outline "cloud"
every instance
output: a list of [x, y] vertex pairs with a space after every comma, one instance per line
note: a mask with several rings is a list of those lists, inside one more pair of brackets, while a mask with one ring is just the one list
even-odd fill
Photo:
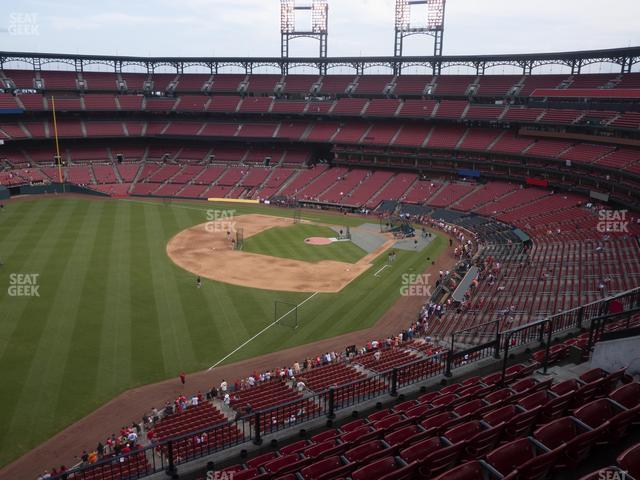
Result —
[[[4, 12], [39, 12], [40, 34], [38, 38], [14, 38], [2, 34], [4, 50], [39, 50], [43, 46], [48, 51], [94, 53], [116, 53], [134, 55], [198, 56], [215, 54], [221, 56], [278, 56], [280, 52], [280, 0], [235, 0], [231, 2], [220, 0], [104, 0], [97, 2], [74, 0], [3, 0]], [[448, 0], [444, 47], [445, 54], [468, 54], [555, 51], [640, 45], [640, 31], [636, 26], [640, 13], [640, 3], [636, 0], [616, 0], [614, 8], [603, 8], [599, 0], [539, 0], [534, 3], [509, 0]], [[395, 0], [329, 0], [329, 56], [370, 55], [391, 55], [393, 51]], [[405, 55], [431, 54], [433, 48], [433, 38], [415, 37], [407, 41]], [[317, 51], [317, 43], [297, 41], [292, 44], [294, 55], [313, 56]]]
[[52, 28], [56, 30], [85, 30], [119, 28], [152, 27], [198, 25], [205, 28], [208, 24], [204, 19], [191, 16], [179, 16], [141, 15], [135, 15], [123, 13], [108, 13], [106, 14], [98, 14], [80, 17], [56, 16], [49, 17], [47, 20], [51, 22]]

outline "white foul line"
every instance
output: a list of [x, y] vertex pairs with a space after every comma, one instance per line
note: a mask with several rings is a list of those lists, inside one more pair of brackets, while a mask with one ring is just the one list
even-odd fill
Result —
[[320, 293], [316, 292], [292, 309], [286, 313], [252, 337], [230, 353], [224, 357], [207, 370], [210, 371], [240, 350], [245, 346], [272, 327], [289, 314], [293, 312], [297, 308], [303, 305]]
[[377, 271], [374, 275], [375, 277], [379, 276], [379, 273], [383, 271], [385, 268], [389, 267], [388, 263], [387, 265], [385, 265]]

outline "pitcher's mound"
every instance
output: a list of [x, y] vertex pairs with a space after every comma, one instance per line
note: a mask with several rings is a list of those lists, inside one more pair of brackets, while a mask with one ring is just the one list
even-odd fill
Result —
[[330, 238], [322, 237], [310, 237], [305, 239], [305, 243], [311, 245], [328, 245], [334, 242], [334, 239]]

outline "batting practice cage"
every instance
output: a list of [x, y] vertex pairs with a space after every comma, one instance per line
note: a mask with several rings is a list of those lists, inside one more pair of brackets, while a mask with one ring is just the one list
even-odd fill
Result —
[[274, 303], [274, 323], [293, 329], [297, 329], [299, 325], [298, 320], [298, 305], [286, 302], [276, 300]]
[[244, 242], [244, 235], [243, 228], [237, 228], [236, 233], [235, 250], [243, 250]]
[[395, 238], [411, 238], [415, 236], [415, 229], [409, 219], [402, 216], [395, 216], [381, 217], [380, 220], [380, 229], [381, 233], [392, 233]]
[[342, 226], [344, 227], [339, 227], [337, 232], [338, 234], [337, 240], [352, 240], [350, 228], [349, 226]]
[[298, 224], [301, 223], [301, 211], [300, 209], [296, 209], [293, 214], [293, 222], [294, 224]]

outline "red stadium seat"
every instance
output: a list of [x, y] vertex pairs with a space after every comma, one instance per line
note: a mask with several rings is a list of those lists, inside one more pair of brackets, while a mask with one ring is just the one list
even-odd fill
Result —
[[533, 428], [536, 424], [543, 408], [539, 407], [528, 411], [522, 412], [516, 415], [507, 422], [505, 426], [505, 437], [509, 439], [513, 439], [530, 434]]
[[432, 437], [418, 442], [400, 451], [400, 457], [408, 463], [411, 463], [417, 461], [421, 461], [429, 455], [436, 451], [449, 447], [449, 443], [445, 441], [440, 437]]
[[393, 411], [399, 413], [404, 413], [421, 404], [416, 400], [410, 400], [398, 404], [393, 407]]
[[488, 480], [501, 477], [493, 475], [489, 469], [481, 462], [476, 460], [463, 464], [444, 473], [435, 478], [434, 480]]
[[563, 381], [554, 385], [550, 387], [550, 391], [558, 395], [563, 395], [568, 393], [575, 392], [581, 387], [582, 383], [576, 379], [570, 379]]
[[502, 378], [502, 374], [499, 372], [483, 377], [481, 382], [487, 385], [495, 385], [500, 382]]
[[464, 444], [460, 443], [455, 445], [451, 445], [445, 439], [438, 437], [434, 437], [422, 441], [411, 446], [401, 451], [400, 456], [408, 463], [417, 462], [419, 466], [419, 474], [421, 478], [431, 478], [452, 467], [457, 463], [463, 452]]
[[477, 384], [466, 386], [459, 390], [458, 390], [457, 394], [462, 397], [473, 397], [480, 398], [484, 397], [494, 390], [495, 386], [488, 386], [478, 383]]
[[405, 412], [405, 415], [409, 418], [415, 419], [419, 418], [423, 418], [430, 415], [430, 413], [434, 410], [431, 405], [424, 403], [426, 404], [420, 404], [416, 406]]
[[638, 417], [640, 410], [640, 406], [628, 410], [624, 410], [616, 404], [608, 399], [602, 398], [593, 401], [581, 407], [574, 412], [575, 417], [586, 424], [590, 427], [594, 429], [606, 424], [608, 433], [605, 443], [618, 441], [627, 434], [629, 428], [634, 421]]
[[626, 369], [621, 369], [617, 371], [609, 373], [600, 368], [595, 368], [586, 372], [580, 376], [580, 380], [588, 384], [592, 384], [597, 383], [598, 387], [596, 391], [596, 396], [602, 396], [606, 395], [615, 389], [615, 388], [624, 375]]
[[281, 455], [286, 455], [300, 452], [304, 450], [309, 446], [309, 442], [306, 440], [300, 440], [302, 441], [295, 442], [287, 445], [279, 449]]
[[344, 434], [339, 437], [342, 442], [353, 444], [358, 444], [366, 442], [375, 438], [378, 436], [378, 432], [368, 426], [364, 426], [350, 432]]
[[519, 377], [523, 377], [531, 374], [540, 366], [536, 363], [531, 363], [526, 365], [524, 364], [517, 364], [507, 368], [506, 372], [506, 376], [509, 381]]
[[447, 386], [440, 389], [440, 394], [442, 395], [446, 395], [450, 394], [455, 393], [462, 388], [463, 388], [463, 384], [459, 383], [455, 383], [457, 384], [452, 384]]
[[580, 478], [579, 480], [588, 480], [619, 479], [625, 479], [629, 480], [629, 476], [625, 476], [625, 472], [621, 471], [616, 467], [607, 467], [588, 474]]
[[312, 461], [311, 459], [299, 458], [297, 454], [290, 454], [292, 455], [287, 455], [276, 458], [262, 465], [262, 468], [268, 473], [272, 475], [280, 475], [296, 471], [302, 468]]
[[573, 391], [564, 395], [553, 398], [549, 401], [547, 403], [542, 410], [540, 422], [543, 423], [547, 423], [563, 416], [567, 413], [574, 397]]
[[557, 449], [552, 451], [546, 451], [539, 449], [529, 438], [522, 438], [507, 444], [493, 451], [487, 455], [487, 462], [501, 474], [507, 476], [518, 469], [518, 478], [530, 480], [544, 479], [555, 463], [561, 453], [561, 449]]
[[590, 383], [583, 383], [578, 389], [575, 393], [574, 398], [573, 404], [576, 408], [585, 404], [591, 401], [597, 397], [601, 391], [606, 380], [604, 377]]
[[346, 476], [355, 468], [355, 464], [346, 464], [341, 460], [340, 456], [332, 456], [315, 462], [310, 465], [305, 467], [299, 472], [304, 480], [317, 480], [321, 478], [336, 478], [340, 476]]
[[259, 469], [255, 468], [250, 469], [238, 471], [233, 473], [233, 478], [239, 480], [264, 480], [270, 478], [270, 475], [265, 473], [261, 473]]
[[618, 388], [609, 394], [609, 398], [613, 400], [627, 408], [632, 408], [638, 406], [640, 403], [640, 383], [634, 382], [622, 386]]
[[369, 464], [353, 472], [351, 475], [352, 480], [386, 480], [388, 479], [399, 480], [411, 479], [417, 469], [417, 464], [413, 463], [407, 465], [402, 461], [390, 456]]
[[341, 432], [346, 433], [362, 427], [362, 426], [367, 425], [367, 420], [363, 419], [357, 419], [341, 426], [340, 429]]
[[501, 423], [507, 422], [517, 415], [523, 411], [519, 409], [514, 405], [507, 405], [484, 415], [482, 419], [490, 425], [495, 426]]
[[393, 414], [392, 410], [388, 410], [383, 410], [370, 414], [367, 418], [368, 421], [372, 423], [376, 422], [385, 418]]
[[461, 383], [463, 387], [467, 387], [470, 386], [475, 385], [481, 382], [481, 377], [477, 376], [476, 376], [465, 379], [464, 381], [461, 382]]
[[386, 443], [380, 440], [372, 440], [374, 441], [367, 442], [345, 452], [344, 457], [352, 463], [365, 464], [379, 458], [388, 456], [392, 454], [393, 448], [389, 447]]
[[428, 417], [421, 422], [421, 426], [431, 435], [441, 435], [445, 431], [457, 424], [462, 423], [463, 420], [452, 412], [447, 411], [434, 416]]
[[588, 371], [581, 375], [580, 375], [579, 379], [586, 383], [591, 383], [607, 376], [609, 374], [601, 368], [595, 368]]
[[269, 452], [255, 457], [245, 463], [250, 468], [258, 468], [262, 466], [266, 463], [276, 458], [279, 456], [277, 452]]
[[440, 396], [440, 392], [438, 391], [434, 391], [436, 392], [429, 392], [424, 394], [417, 398], [420, 403], [429, 403], [433, 400]]
[[385, 442], [392, 447], [402, 447], [408, 444], [414, 443], [426, 437], [428, 434], [425, 429], [418, 425], [408, 425], [404, 427], [387, 434], [384, 438]]
[[484, 397], [485, 401], [491, 404], [495, 407], [501, 405], [506, 402], [512, 397], [513, 393], [509, 388], [504, 388], [495, 391], [491, 393]]
[[623, 368], [616, 371], [607, 374], [605, 378], [605, 383], [604, 388], [606, 393], [610, 393], [617, 387], [619, 382], [623, 379], [627, 368]]
[[391, 415], [383, 419], [376, 422], [372, 425], [375, 430], [382, 433], [394, 430], [402, 427], [412, 422], [412, 419], [405, 417], [399, 413], [395, 415]]
[[494, 409], [496, 406], [489, 404], [482, 399], [476, 399], [465, 403], [458, 406], [453, 410], [454, 413], [468, 420], [472, 418], [478, 418], [486, 412]]
[[640, 443], [629, 448], [620, 454], [617, 458], [617, 462], [623, 470], [626, 470], [632, 477], [637, 479], [640, 478]]
[[453, 405], [459, 398], [457, 395], [453, 394], [447, 394], [449, 395], [444, 395], [437, 398], [432, 401], [431, 403], [434, 407], [445, 406]]
[[334, 429], [335, 430], [328, 430], [324, 432], [322, 432], [312, 437], [311, 438], [312, 443], [321, 443], [328, 440], [334, 439], [340, 436], [340, 432], [338, 430]]
[[443, 436], [453, 444], [463, 443], [467, 458], [478, 458], [497, 447], [504, 430], [504, 424], [502, 423], [495, 426], [490, 426], [480, 421], [475, 420], [457, 426], [447, 431]]
[[538, 390], [538, 391], [519, 400], [518, 403], [521, 407], [528, 411], [532, 410], [539, 407], [545, 407], [552, 399], [557, 398], [545, 390]]
[[563, 454], [557, 466], [565, 468], [575, 468], [587, 458], [592, 448], [600, 437], [606, 432], [604, 426], [599, 429], [589, 430], [585, 428], [578, 422], [574, 419], [570, 417], [563, 417], [547, 424], [539, 428], [532, 436], [551, 451], [563, 447]]
[[[334, 439], [310, 446], [302, 451], [303, 455], [307, 458], [316, 459], [341, 454], [351, 446], [349, 443], [340, 443]], [[283, 449], [280, 452], [284, 454]], [[288, 452], [291, 453], [298, 453], [296, 452]]]

